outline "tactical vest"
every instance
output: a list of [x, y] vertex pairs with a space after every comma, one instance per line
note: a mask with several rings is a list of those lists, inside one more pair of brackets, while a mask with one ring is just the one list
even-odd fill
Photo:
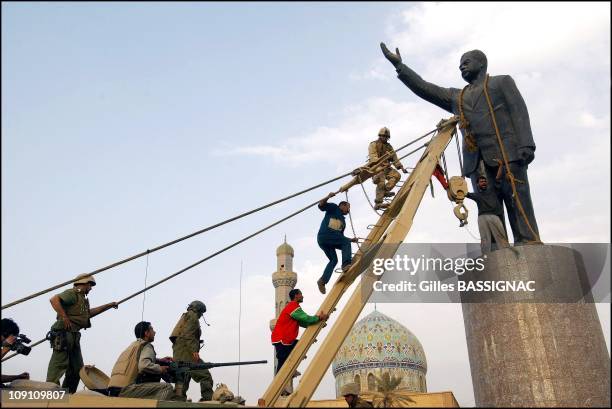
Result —
[[135, 383], [139, 371], [138, 365], [142, 349], [149, 343], [141, 339], [138, 339], [128, 346], [121, 354], [113, 367], [108, 387], [120, 387], [122, 388], [131, 384]]
[[[201, 330], [199, 327], [196, 333], [189, 333], [186, 323], [188, 314], [196, 314], [196, 313], [192, 311], [188, 311], [182, 314], [181, 317], [175, 326], [169, 338], [174, 345], [177, 338], [181, 338], [193, 340], [199, 340], [201, 335]], [[198, 319], [197, 314], [195, 319]]]
[[[88, 300], [83, 293], [76, 291], [73, 287], [72, 291], [74, 291], [77, 297], [77, 302], [69, 306], [61, 305], [74, 327], [73, 331], [78, 331], [82, 328], [91, 328], [90, 317], [90, 308]], [[58, 313], [56, 325], [53, 326], [53, 329], [64, 329], [63, 322]]]
[[[382, 156], [389, 152], [392, 152], [393, 150], [392, 146], [388, 143], [383, 143], [377, 140], [372, 142], [374, 145], [377, 157], [380, 159]], [[394, 161], [394, 156], [392, 153], [387, 159], [387, 161], [392, 162]], [[369, 159], [372, 160], [372, 158]]]

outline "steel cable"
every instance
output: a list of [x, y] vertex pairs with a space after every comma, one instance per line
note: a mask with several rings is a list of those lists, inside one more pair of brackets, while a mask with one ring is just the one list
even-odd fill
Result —
[[[353, 174], [354, 170], [339, 176], [277, 200], [238, 215], [174, 240], [118, 261], [98, 269], [85, 274], [92, 276], [115, 267], [170, 246], [239, 219], [295, 197], [313, 190]], [[64, 286], [77, 281], [77, 277], [61, 283], [4, 305], [0, 308], [3, 310], [37, 297]], [[411, 145], [437, 131], [437, 129], [434, 129], [395, 150], [397, 152]], [[404, 158], [417, 150], [415, 150], [399, 159]]]
[[[291, 218], [301, 213], [320, 202], [320, 199], [283, 218], [235, 242], [212, 254], [142, 289], [118, 301], [116, 305], [119, 305], [177, 276], [222, 253]], [[245, 216], [272, 205], [272, 203], [255, 210], [251, 211], [227, 220], [218, 224], [171, 242], [172, 244], [205, 231]], [[171, 244], [167, 243], [152, 250], [148, 250], [138, 255], [114, 264], [103, 269], [99, 269], [89, 275], [93, 275], [120, 264], [151, 253]], [[323, 183], [275, 202], [272, 202], [275, 204], [329, 183], [349, 175], [353, 172], [351, 172]], [[3, 309], [12, 306], [75, 281], [74, 279], [60, 285], [34, 295], [12, 303], [2, 307]], [[396, 150], [397, 151], [410, 145], [436, 131], [437, 130], [433, 130]], [[399, 158], [403, 159], [428, 145], [424, 144], [418, 148]], [[44, 342], [46, 337], [30, 345], [31, 349], [32, 348]], [[2, 359], [1, 363], [19, 354], [15, 353]], [[101, 314], [109, 310], [99, 312]], [[334, 193], [339, 193], [340, 189]]]
[[[119, 305], [163, 283], [187, 271], [220, 254], [269, 229], [301, 213], [320, 202], [320, 199], [283, 218], [247, 236], [200, 260], [144, 288], [118, 301], [117, 304]], [[1, 360], [3, 362], [18, 354], [12, 354]], [[45, 339], [43, 339], [30, 346], [33, 347], [45, 341]], [[334, 193], [339, 193], [339, 190]], [[99, 314], [102, 314], [104, 311]]]
[[[352, 171], [298, 192], [239, 215], [202, 229], [182, 237], [129, 257], [93, 271], [87, 274], [92, 276], [101, 272], [105, 271], [141, 257], [152, 253], [200, 234], [214, 229], [221, 226], [272, 206], [333, 182], [352, 174]], [[28, 296], [2, 306], [2, 309], [8, 308], [44, 294], [74, 282], [77, 278], [74, 278]]]

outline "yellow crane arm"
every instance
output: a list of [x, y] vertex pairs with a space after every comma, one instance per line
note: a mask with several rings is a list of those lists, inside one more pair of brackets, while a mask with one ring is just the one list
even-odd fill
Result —
[[[355, 256], [351, 268], [338, 279], [323, 302], [320, 311], [331, 314], [344, 293], [356, 278], [370, 266], [372, 258], [385, 258], [392, 257], [410, 229], [414, 216], [441, 155], [454, 134], [457, 118], [453, 117], [438, 124], [439, 132], [433, 137], [415, 168], [390, 205], [374, 226], [360, 250]], [[268, 407], [277, 406], [304, 407], [312, 395], [348, 333], [365, 305], [372, 291], [372, 283], [381, 278], [367, 271], [313, 359], [309, 364], [295, 392], [282, 402], [278, 400], [280, 394], [293, 375], [302, 360], [306, 358], [306, 353], [326, 323], [321, 323], [308, 327], [284, 364], [260, 400], [259, 405]]]

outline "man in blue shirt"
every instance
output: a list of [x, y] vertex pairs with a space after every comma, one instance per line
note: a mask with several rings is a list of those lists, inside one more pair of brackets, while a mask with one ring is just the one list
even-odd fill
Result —
[[342, 252], [342, 270], [347, 271], [351, 264], [352, 259], [351, 254], [351, 242], [357, 242], [357, 238], [351, 239], [345, 237], [343, 233], [346, 225], [344, 216], [350, 212], [350, 204], [344, 200], [337, 205], [334, 203], [327, 203], [328, 199], [336, 195], [331, 192], [327, 197], [321, 200], [318, 205], [319, 209], [325, 212], [317, 237], [318, 246], [323, 250], [329, 261], [321, 277], [317, 282], [318, 287], [322, 295], [326, 293], [325, 285], [329, 282], [334, 268], [338, 262], [336, 251], [339, 248]]

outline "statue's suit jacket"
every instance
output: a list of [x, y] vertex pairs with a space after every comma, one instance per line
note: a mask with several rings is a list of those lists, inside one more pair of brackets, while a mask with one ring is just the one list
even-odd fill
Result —
[[[532, 134], [527, 107], [513, 79], [509, 75], [490, 76], [488, 83], [488, 90], [494, 110], [497, 123], [509, 162], [520, 161], [518, 149], [522, 147], [530, 147], [535, 150], [535, 145]], [[487, 166], [498, 166], [496, 159], [503, 160], [484, 93], [483, 84], [475, 85], [469, 84], [465, 91], [463, 98], [463, 111], [476, 142], [478, 149], [472, 153], [468, 150], [465, 140], [465, 130], [461, 129], [464, 135], [463, 142], [463, 172], [467, 177], [477, 170], [479, 159], [482, 158]], [[456, 88], [445, 88], [425, 81], [417, 74], [404, 64], [400, 64], [397, 69], [399, 79], [415, 93], [420, 97], [456, 115], [460, 114], [459, 106], [461, 90]]]

